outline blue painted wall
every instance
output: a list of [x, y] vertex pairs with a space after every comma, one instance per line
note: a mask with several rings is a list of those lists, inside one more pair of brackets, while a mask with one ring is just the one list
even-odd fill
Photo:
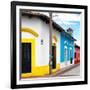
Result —
[[[73, 60], [74, 58], [74, 40], [70, 40], [72, 39], [69, 37], [68, 37], [62, 33], [60, 33], [60, 40], [61, 38], [60, 43], [60, 55], [61, 53], [60, 58], [60, 62], [64, 62], [65, 61], [64, 56], [64, 51], [65, 45], [67, 48], [67, 60], [71, 60], [70, 59], [71, 56]], [[70, 55], [70, 48], [72, 48], [72, 55]], [[65, 42], [66, 42], [66, 43], [65, 44]]]

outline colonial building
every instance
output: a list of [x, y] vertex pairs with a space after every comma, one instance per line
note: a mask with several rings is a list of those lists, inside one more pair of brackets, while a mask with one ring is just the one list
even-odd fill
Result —
[[[49, 23], [50, 25], [49, 21], [49, 17], [46, 16], [38, 13], [31, 13], [23, 12], [21, 16], [21, 36], [22, 52], [22, 70], [21, 70], [22, 72], [21, 77], [25, 77], [36, 76], [42, 76], [48, 74], [49, 74], [49, 56], [50, 58], [49, 51], [49, 36], [50, 38], [49, 31], [50, 30]], [[54, 72], [60, 69], [60, 34], [61, 30], [58, 25], [54, 22], [53, 21], [52, 40], [52, 57], [53, 55], [52, 60], [52, 72]]]
[[60, 58], [60, 62], [61, 68], [65, 67], [71, 64], [74, 64], [74, 42], [75, 40], [72, 36], [73, 31], [72, 30], [70, 27], [68, 30], [67, 28], [67, 32], [64, 32], [60, 33], [60, 39], [61, 37], [60, 43], [61, 41], [60, 46], [61, 44], [60, 52], [61, 50]]

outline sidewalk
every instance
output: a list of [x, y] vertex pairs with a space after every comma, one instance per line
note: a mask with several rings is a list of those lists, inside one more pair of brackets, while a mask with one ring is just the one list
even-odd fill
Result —
[[33, 76], [29, 78], [43, 78], [50, 77], [54, 77], [64, 73], [78, 66], [79, 65], [81, 64], [72, 64], [74, 65], [70, 65], [66, 67], [62, 68], [59, 70], [49, 75], [39, 76]]
[[68, 66], [61, 69], [56, 72], [51, 74], [52, 75], [46, 75], [46, 77], [53, 77], [59, 75], [57, 74], [61, 74], [70, 70], [78, 66], [79, 65], [81, 64], [74, 64], [69, 66]]

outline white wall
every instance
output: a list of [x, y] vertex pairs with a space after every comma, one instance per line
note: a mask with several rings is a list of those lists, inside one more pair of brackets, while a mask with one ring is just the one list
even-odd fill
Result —
[[[1, 43], [0, 43], [0, 60], [1, 62], [0, 62], [0, 90], [10, 90], [10, 2], [11, 0], [2, 0], [0, 1], [0, 11], [2, 12], [0, 13], [0, 41]], [[83, 85], [81, 86], [81, 85], [77, 85], [77, 86], [63, 86], [63, 87], [47, 87], [47, 88], [34, 88], [30, 90], [46, 90], [46, 89], [51, 89], [54, 90], [57, 89], [57, 90], [62, 90], [63, 89], [63, 90], [72, 90], [73, 89], [73, 90], [89, 90], [90, 89], [90, 77], [88, 78], [89, 84], [88, 85]], [[49, 2], [49, 3], [60, 3], [61, 4], [61, 3], [64, 3], [64, 4], [80, 4], [80, 5], [88, 5], [89, 6], [89, 9], [88, 12], [89, 12], [89, 15], [88, 16], [90, 16], [90, 0], [46, 0], [46, 1], [45, 0], [37, 0], [37, 2], [47, 2], [48, 3]], [[24, 1], [33, 1], [33, 2], [36, 2], [36, 0], [24, 0]], [[89, 56], [88, 63], [90, 64], [90, 55], [88, 55]], [[88, 29], [88, 34], [90, 34], [90, 27], [89, 27], [89, 29]], [[90, 17], [88, 17], [88, 21], [90, 23]], [[90, 53], [90, 47], [88, 47], [88, 51]], [[88, 73], [89, 75], [88, 76], [90, 76], [90, 70], [89, 70], [89, 73]], [[90, 35], [88, 35], [88, 38], [90, 38]], [[90, 42], [88, 43], [89, 44], [88, 46], [90, 46]], [[87, 67], [90, 68], [90, 65]], [[23, 1], [23, 0], [19, 0], [19, 1]], [[21, 90], [25, 90], [25, 89], [21, 89]], [[89, 25], [90, 26], [90, 25]], [[29, 90], [29, 89], [28, 89]]]
[[[55, 29], [53, 29], [52, 34], [52, 36], [56, 36], [57, 40], [56, 45], [56, 62], [60, 64], [60, 32]], [[52, 39], [52, 41], [53, 41], [53, 40]]]
[[[30, 28], [39, 34], [39, 38], [38, 36], [37, 38], [32, 35], [33, 34], [29, 34], [25, 32], [24, 32], [21, 34], [22, 38], [35, 38], [35, 65], [38, 66], [49, 65], [49, 24], [47, 24], [38, 18], [36, 17], [37, 18], [33, 17], [35, 18], [30, 18], [26, 16], [22, 16], [21, 21], [21, 25], [22, 29], [23, 27], [27, 27]], [[54, 29], [53, 30], [53, 35], [55, 35], [56, 36], [58, 40], [56, 44], [56, 48], [57, 46], [56, 51], [56, 63], [60, 63], [60, 32], [59, 32]], [[43, 45], [41, 45], [41, 40], [43, 40]]]
[[[36, 66], [41, 66], [50, 64], [49, 63], [49, 30], [48, 25], [45, 24], [47, 23], [45, 23], [39, 19], [37, 18], [29, 18], [25, 16], [22, 16], [21, 26], [23, 27], [27, 27], [30, 28], [39, 34], [39, 37], [36, 38], [35, 37], [31, 37], [32, 35], [27, 36], [29, 35], [26, 36], [25, 31], [23, 35], [22, 33], [22, 38], [31, 38], [29, 37], [34, 38], [35, 38], [35, 63], [36, 61], [35, 65], [36, 63]], [[43, 40], [43, 45], [41, 45], [41, 40]]]
[[40, 55], [41, 53], [40, 58], [41, 56], [40, 61], [41, 62], [36, 61], [40, 64], [38, 65], [49, 65], [49, 28], [48, 24], [47, 24], [41, 20], [41, 29], [40, 27], [41, 32], [40, 36], [40, 40], [43, 39], [43, 45], [40, 44], [40, 48], [41, 50]]

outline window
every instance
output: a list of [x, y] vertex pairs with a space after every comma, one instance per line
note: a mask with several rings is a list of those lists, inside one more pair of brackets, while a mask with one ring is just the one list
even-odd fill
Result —
[[65, 45], [64, 50], [64, 60], [67, 61], [67, 47]]

